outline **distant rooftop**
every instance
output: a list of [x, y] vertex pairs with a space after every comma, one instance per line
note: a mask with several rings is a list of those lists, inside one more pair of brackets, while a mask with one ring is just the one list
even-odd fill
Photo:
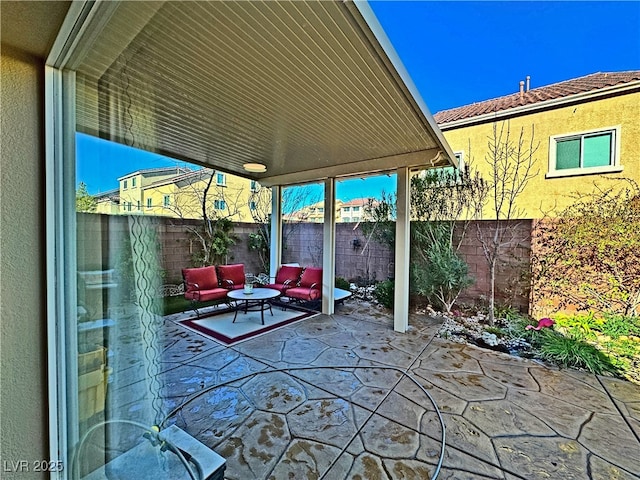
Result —
[[541, 87], [523, 91], [492, 99], [455, 108], [441, 111], [435, 114], [434, 118], [439, 125], [460, 120], [469, 119], [486, 114], [506, 111], [513, 108], [537, 104], [547, 101], [559, 99], [587, 92], [594, 92], [616, 86], [637, 82], [640, 88], [640, 70], [635, 71], [613, 72], [600, 72], [577, 78]]
[[97, 200], [103, 200], [107, 199], [110, 200], [115, 199], [115, 200], [119, 199], [119, 188], [117, 189], [113, 189], [95, 194], [92, 196]]
[[175, 173], [176, 175], [185, 173], [191, 171], [191, 169], [183, 167], [161, 167], [157, 168], [142, 169], [132, 172], [118, 178], [118, 181], [134, 176], [138, 175], [149, 176], [164, 175], [168, 174]]
[[368, 197], [366, 198], [356, 198], [342, 203], [340, 207], [357, 206], [364, 206], [368, 204], [369, 200], [375, 200], [373, 199]]

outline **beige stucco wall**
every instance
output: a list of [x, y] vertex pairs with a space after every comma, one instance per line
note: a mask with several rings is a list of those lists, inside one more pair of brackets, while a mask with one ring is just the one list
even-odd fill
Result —
[[[1, 239], [0, 350], [0, 461], [11, 461], [48, 459], [47, 366], [45, 304], [45, 250], [44, 211], [43, 78], [44, 66], [39, 60], [14, 53], [2, 46], [0, 67], [2, 116], [1, 126], [1, 212], [0, 235]], [[45, 474], [30, 473], [11, 473], [2, 471], [1, 478], [47, 478]]]
[[[538, 175], [530, 181], [517, 202], [524, 211], [523, 218], [541, 218], [543, 212], [547, 212], [554, 207], [561, 210], [573, 201], [572, 196], [577, 191], [592, 191], [595, 183], [605, 187], [613, 185], [606, 178], [630, 178], [640, 183], [640, 92], [628, 94], [516, 117], [509, 120], [512, 139], [517, 141], [520, 132], [523, 127], [526, 141], [525, 147], [529, 146], [532, 125], [535, 126], [534, 140], [539, 146], [535, 156], [536, 162], [534, 170], [538, 170]], [[620, 126], [620, 163], [624, 168], [623, 172], [604, 175], [587, 175], [558, 178], [544, 178], [548, 170], [550, 137], [616, 126]], [[486, 175], [490, 169], [486, 161], [489, 139], [493, 134], [493, 122], [459, 128], [444, 131], [445, 137], [455, 152], [463, 151], [465, 161], [472, 160], [472, 165]], [[500, 127], [502, 120], [496, 123]]]

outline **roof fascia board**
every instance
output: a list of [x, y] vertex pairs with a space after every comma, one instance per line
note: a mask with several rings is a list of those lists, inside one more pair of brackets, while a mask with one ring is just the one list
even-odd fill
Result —
[[99, 2], [83, 0], [72, 2], [65, 18], [47, 57], [46, 64], [55, 68], [75, 70], [83, 57], [102, 31], [118, 7], [118, 2]]
[[[414, 83], [370, 6], [366, 0], [353, 0], [353, 2], [347, 2], [346, 6], [354, 5], [367, 28], [362, 28], [363, 33], [368, 37], [373, 36], [369, 43], [377, 50], [377, 46], [383, 49], [381, 55], [379, 51], [380, 58], [387, 60], [385, 64], [401, 89], [409, 99], [425, 125], [429, 127], [430, 132], [433, 136], [435, 141], [445, 154], [452, 165], [458, 168], [458, 163], [454, 154]], [[358, 15], [353, 15], [354, 19], [358, 19]]]
[[402, 167], [413, 168], [432, 168], [450, 165], [438, 147], [421, 151], [365, 160], [295, 173], [266, 177], [259, 179], [260, 184], [265, 186], [303, 184], [321, 181], [327, 178], [336, 178], [363, 175], [369, 176], [375, 173], [391, 172]]
[[599, 99], [605, 97], [621, 95], [640, 91], [640, 81], [635, 81], [630, 83], [608, 87], [595, 91], [583, 92], [564, 97], [516, 107], [501, 111], [488, 113], [476, 116], [444, 123], [438, 125], [442, 131], [494, 121], [514, 116], [538, 112], [542, 110], [546, 110]]

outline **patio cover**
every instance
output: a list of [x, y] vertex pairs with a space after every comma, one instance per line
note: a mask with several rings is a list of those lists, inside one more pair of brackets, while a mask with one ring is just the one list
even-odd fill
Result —
[[[68, 65], [78, 72], [79, 103], [77, 110], [77, 130], [260, 181], [264, 185], [280, 185], [389, 170], [399, 167], [443, 166], [455, 160], [450, 150], [366, 2], [316, 1], [167, 2], [104, 2], [87, 27], [86, 48], [77, 49], [76, 60]], [[248, 173], [242, 168], [245, 163], [263, 163], [267, 168], [265, 173]]]
[[[272, 211], [280, 213], [280, 186], [325, 181], [325, 203], [323, 312], [333, 313], [333, 279], [335, 272], [335, 222], [333, 205], [337, 178], [384, 172], [398, 173], [395, 271], [396, 283], [395, 329], [404, 332], [408, 320], [409, 212], [409, 176], [412, 169], [456, 165], [454, 156], [367, 3], [349, 1], [153, 2], [74, 2], [49, 57], [48, 65], [76, 71], [76, 130], [256, 180], [263, 185], [275, 187]], [[273, 215], [271, 271], [276, 269], [281, 253], [281, 217]], [[252, 163], [266, 166], [263, 172], [247, 172], [245, 166]]]

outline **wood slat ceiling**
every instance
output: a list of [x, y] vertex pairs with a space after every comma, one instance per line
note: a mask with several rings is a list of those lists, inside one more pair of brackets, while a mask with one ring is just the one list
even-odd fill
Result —
[[[379, 170], [388, 169], [398, 155], [411, 154], [412, 162], [427, 163], [438, 150], [446, 150], [425, 116], [391, 64], [354, 5], [343, 2], [216, 2], [124, 2], [119, 6], [78, 67], [78, 130], [244, 176], [243, 163], [258, 162], [267, 165], [267, 173], [251, 175], [264, 183], [286, 177], [290, 181], [322, 178], [327, 169], [359, 174], [363, 167], [374, 170], [372, 160], [382, 159]], [[446, 152], [436, 164], [448, 164]]]

